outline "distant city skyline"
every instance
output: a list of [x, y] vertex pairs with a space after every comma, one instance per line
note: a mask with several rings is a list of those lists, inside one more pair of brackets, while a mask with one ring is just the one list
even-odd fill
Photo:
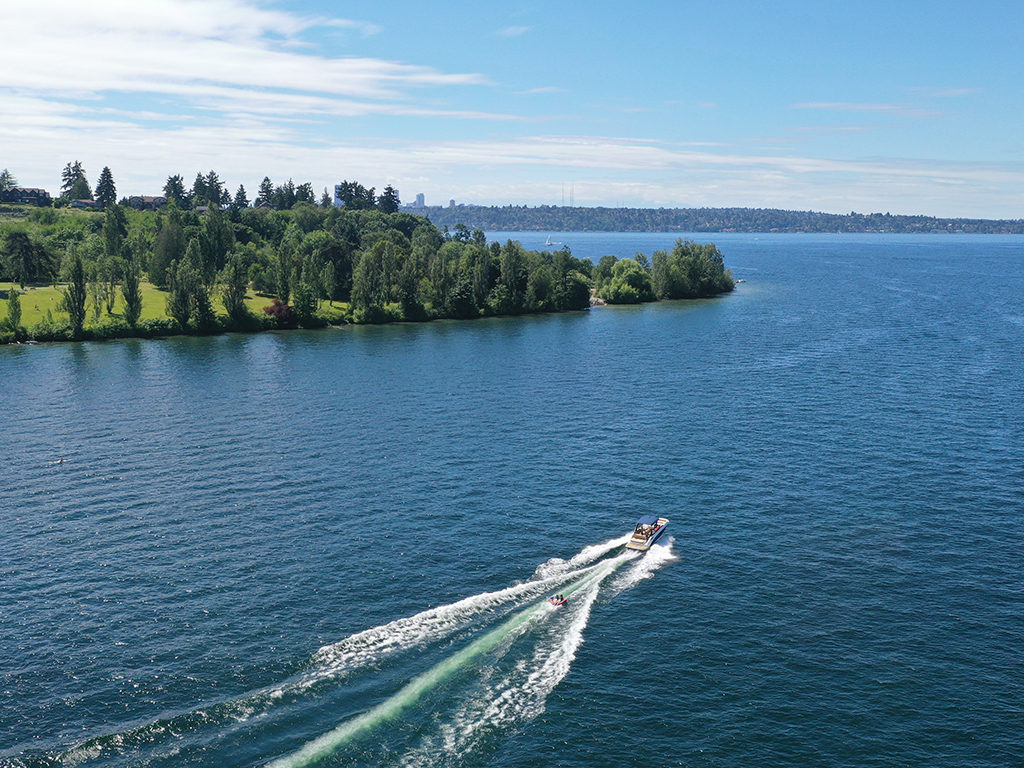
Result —
[[1007, 219], [1024, 217], [1024, 142], [1020, 135], [1024, 65], [1018, 49], [1024, 6], [1010, 3], [866, 2], [842, 5], [796, 0], [768, 4], [731, 0], [713, 4], [657, 0], [632, 7], [610, 2], [482, 6], [463, 1], [438, 6], [402, 0], [376, 6], [309, 0], [161, 0], [157, 3], [41, 1], [0, 6], [5, 42], [0, 48], [0, 110], [4, 123], [0, 162], [24, 185], [58, 193], [62, 168], [80, 159], [93, 186], [104, 165], [112, 169], [119, 196], [160, 194], [167, 176], [217, 172], [232, 193], [242, 183], [252, 198], [261, 180], [310, 182], [318, 194], [344, 179], [382, 190], [387, 184], [430, 200], [480, 205], [560, 205], [567, 196], [578, 207], [740, 207]]

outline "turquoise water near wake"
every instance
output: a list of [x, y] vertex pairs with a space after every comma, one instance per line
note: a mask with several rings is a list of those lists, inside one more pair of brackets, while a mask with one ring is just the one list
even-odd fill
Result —
[[[766, 235], [695, 235], [718, 244], [740, 285], [727, 297], [543, 316], [194, 339], [0, 347], [0, 526], [0, 766], [624, 766], [1016, 766], [1024, 749], [1024, 583], [1024, 239], [996, 236]], [[562, 233], [551, 236], [591, 259], [670, 247], [676, 235]], [[645, 512], [669, 516], [669, 543], [642, 557], [623, 553], [624, 535]], [[540, 249], [548, 234], [493, 233]], [[571, 594], [565, 610], [546, 605], [554, 591]]]

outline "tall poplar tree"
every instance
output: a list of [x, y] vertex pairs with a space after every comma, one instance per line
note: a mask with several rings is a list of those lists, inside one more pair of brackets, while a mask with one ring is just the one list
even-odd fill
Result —
[[7, 321], [11, 331], [18, 335], [21, 321], [21, 308], [19, 290], [12, 285], [8, 290], [8, 312]]
[[124, 244], [122, 255], [124, 264], [122, 272], [122, 292], [125, 308], [124, 318], [130, 327], [135, 327], [141, 315], [142, 307], [142, 296], [140, 286], [140, 280], [141, 274], [137, 258], [132, 254], [128, 245]]
[[63, 291], [63, 298], [61, 302], [61, 308], [68, 313], [74, 337], [81, 338], [87, 309], [87, 279], [82, 259], [75, 248], [71, 247], [69, 251], [66, 274], [68, 285]]

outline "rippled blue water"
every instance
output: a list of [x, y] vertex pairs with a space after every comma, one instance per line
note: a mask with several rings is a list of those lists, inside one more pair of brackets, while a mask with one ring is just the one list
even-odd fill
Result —
[[[0, 348], [3, 558], [0, 562], [0, 765], [301, 765], [320, 743], [321, 765], [603, 766], [634, 765], [1003, 766], [1019, 763], [1024, 744], [1022, 547], [1024, 530], [1024, 239], [1008, 237], [926, 236], [717, 235], [713, 237], [741, 284], [730, 297], [546, 316], [209, 338]], [[675, 235], [554, 235], [590, 259], [670, 247]], [[621, 559], [617, 542], [641, 512], [669, 516], [672, 546], [644, 559]], [[573, 590], [565, 612], [546, 609], [545, 594]], [[548, 235], [498, 233], [537, 249]]]

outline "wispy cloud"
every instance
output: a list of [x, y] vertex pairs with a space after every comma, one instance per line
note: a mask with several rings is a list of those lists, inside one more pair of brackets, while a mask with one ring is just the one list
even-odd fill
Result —
[[319, 22], [321, 25], [356, 30], [364, 37], [368, 37], [382, 32], [383, 28], [378, 25], [370, 23], [344, 19], [327, 19]]
[[930, 119], [948, 116], [948, 112], [918, 108], [903, 104], [838, 102], [806, 102], [792, 105], [794, 109], [849, 112], [868, 112], [890, 114], [905, 118], [924, 119]]
[[509, 26], [498, 30], [496, 33], [499, 36], [508, 38], [520, 36], [528, 32], [530, 28], [526, 26]]
[[548, 94], [549, 93], [563, 93], [567, 92], [567, 89], [553, 86], [548, 86], [546, 87], [539, 87], [523, 91], [515, 92], [519, 95]]

